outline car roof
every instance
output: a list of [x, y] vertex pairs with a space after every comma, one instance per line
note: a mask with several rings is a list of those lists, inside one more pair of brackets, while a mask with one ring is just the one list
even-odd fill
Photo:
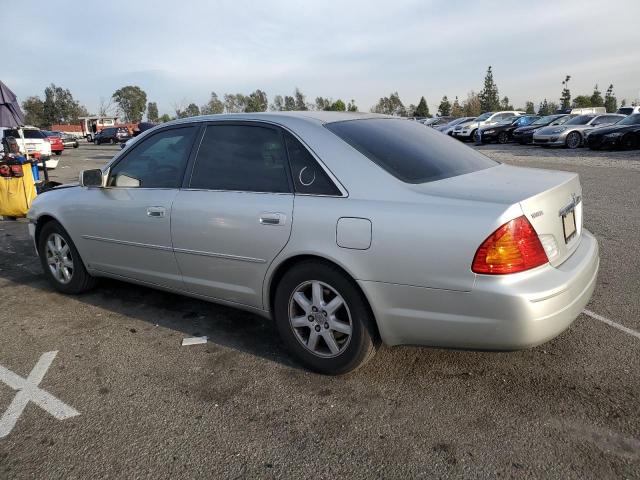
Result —
[[251, 120], [274, 121], [277, 123], [287, 123], [287, 120], [302, 120], [317, 124], [325, 124], [350, 120], [387, 118], [394, 119], [407, 119], [404, 117], [399, 117], [373, 113], [357, 112], [309, 111], [260, 112], [220, 114], [191, 117], [183, 119], [177, 119], [160, 125], [165, 125], [196, 122], [216, 121]]

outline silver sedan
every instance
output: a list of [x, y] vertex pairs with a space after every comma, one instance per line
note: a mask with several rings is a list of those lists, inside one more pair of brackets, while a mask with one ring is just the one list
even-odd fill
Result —
[[625, 118], [625, 115], [615, 114], [604, 114], [602, 115], [590, 114], [580, 115], [573, 118], [561, 125], [552, 125], [541, 128], [535, 131], [533, 135], [533, 144], [543, 146], [566, 146], [567, 148], [574, 149], [584, 145], [584, 139], [588, 132], [595, 128], [604, 126], [614, 124]]
[[76, 295], [92, 287], [98, 277], [112, 277], [241, 308], [272, 318], [286, 346], [307, 368], [335, 375], [353, 370], [372, 357], [379, 345], [413, 344], [474, 349], [520, 349], [546, 342], [567, 328], [587, 304], [595, 285], [599, 262], [597, 241], [583, 226], [582, 193], [578, 174], [523, 168], [500, 164], [446, 136], [410, 120], [374, 115], [331, 112], [292, 112], [205, 116], [169, 122], [144, 133], [102, 169], [82, 172], [79, 185], [62, 186], [37, 197], [29, 213], [30, 230], [47, 279], [57, 291]]

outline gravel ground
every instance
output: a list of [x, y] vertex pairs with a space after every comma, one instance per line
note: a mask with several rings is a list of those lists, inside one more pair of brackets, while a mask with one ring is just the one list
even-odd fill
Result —
[[[384, 348], [363, 370], [338, 378], [315, 375], [298, 367], [283, 349], [269, 321], [247, 313], [183, 297], [109, 280], [90, 293], [72, 298], [54, 293], [45, 283], [23, 222], [0, 222], [0, 365], [25, 378], [44, 352], [59, 351], [40, 386], [81, 413], [62, 422], [30, 402], [11, 433], [0, 441], [0, 478], [162, 478], [179, 477], [242, 478], [593, 478], [640, 478], [640, 339], [582, 314], [569, 330], [545, 345], [525, 351], [496, 353], [406, 347]], [[601, 271], [589, 310], [640, 332], [640, 151], [607, 153], [489, 145], [478, 148], [495, 159], [512, 164], [580, 172], [582, 179], [586, 227], [598, 237], [601, 249]], [[65, 151], [52, 179], [75, 180], [80, 169], [100, 166], [112, 156], [117, 147], [81, 144], [79, 150]], [[0, 415], [6, 410], [16, 393], [0, 381]], [[210, 336], [207, 345], [180, 347], [182, 337], [198, 334]]]

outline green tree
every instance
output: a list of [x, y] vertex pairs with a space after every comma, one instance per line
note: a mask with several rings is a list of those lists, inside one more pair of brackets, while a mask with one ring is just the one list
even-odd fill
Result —
[[186, 108], [182, 109], [176, 109], [176, 118], [187, 118], [196, 116], [200, 115], [200, 110], [198, 106], [194, 103], [190, 103]]
[[240, 93], [235, 94], [224, 94], [224, 106], [226, 113], [239, 113], [244, 111], [246, 107], [247, 101], [247, 97]]
[[591, 96], [590, 101], [592, 107], [603, 107], [604, 105], [604, 100], [598, 88], [598, 87], [597, 83], [594, 87], [594, 90]]
[[319, 111], [325, 110], [329, 110], [331, 106], [332, 102], [332, 100], [328, 98], [322, 97], [316, 97], [315, 102], [315, 109]]
[[123, 120], [126, 122], [135, 123], [140, 122], [146, 109], [147, 97], [146, 93], [139, 87], [129, 85], [116, 90], [112, 96], [114, 100], [118, 105], [123, 116]]
[[268, 100], [267, 96], [265, 92], [259, 89], [257, 89], [246, 98], [246, 105], [244, 111], [247, 112], [263, 112], [267, 110], [268, 106]]
[[616, 112], [618, 108], [617, 103], [617, 99], [613, 92], [613, 84], [610, 85], [605, 93], [604, 105], [607, 112], [611, 113]]
[[535, 106], [533, 102], [532, 101], [528, 101], [526, 102], [525, 113], [530, 114], [535, 114]]
[[514, 110], [514, 109], [513, 105], [511, 105], [508, 97], [506, 95], [500, 102], [500, 108], [503, 110]]
[[150, 122], [157, 123], [158, 121], [159, 116], [157, 104], [156, 102], [149, 102], [147, 106], [147, 120]]
[[549, 115], [553, 113], [554, 112], [550, 110], [550, 108], [549, 104], [546, 98], [540, 103], [538, 111], [539, 116], [540, 115]]
[[568, 85], [571, 78], [571, 75], [566, 75], [565, 79], [562, 83], [563, 87], [560, 100], [561, 108], [566, 109], [570, 108], [571, 102], [571, 94]]
[[25, 114], [25, 123], [28, 125], [32, 125], [41, 128], [45, 127], [44, 116], [44, 102], [37, 96], [30, 96], [25, 99], [22, 103], [22, 108]]
[[448, 99], [446, 95], [444, 95], [439, 105], [438, 110], [438, 115], [441, 116], [449, 116], [451, 113], [451, 104]]
[[463, 104], [464, 116], [470, 116], [477, 117], [483, 112], [479, 95], [473, 91], [468, 92], [467, 98]]
[[399, 97], [398, 92], [392, 92], [389, 97], [384, 97], [380, 98], [378, 102], [375, 106], [371, 108], [371, 112], [391, 115], [402, 116], [407, 116], [407, 111]]
[[480, 102], [480, 108], [482, 112], [494, 111], [500, 109], [500, 103], [498, 89], [493, 77], [492, 67], [489, 65], [484, 81], [484, 87], [478, 95]]
[[215, 92], [211, 92], [211, 94], [209, 102], [201, 107], [200, 110], [202, 115], [207, 115], [220, 114], [224, 112], [224, 105]]
[[332, 103], [331, 108], [332, 111], [342, 111], [342, 112], [346, 111], [346, 106], [344, 102], [340, 99], [339, 99]]
[[358, 108], [356, 104], [354, 99], [351, 99], [347, 106], [347, 111], [352, 112], [357, 112], [358, 110]]
[[172, 120], [170, 116], [170, 115], [166, 114], [166, 113], [161, 116], [160, 116], [158, 120], [160, 123], [164, 123], [168, 122]]
[[69, 90], [52, 84], [45, 88], [44, 95], [45, 98], [42, 105], [42, 113], [41, 126], [48, 127], [54, 124], [60, 124], [77, 123], [78, 117], [88, 115], [87, 110], [76, 101]]
[[419, 103], [416, 107], [410, 106], [409, 111], [413, 117], [421, 117], [425, 118], [427, 117], [431, 117], [429, 110], [428, 105], [424, 96], [421, 96]]
[[457, 118], [464, 116], [464, 111], [462, 107], [459, 102], [458, 97], [456, 96], [453, 104], [451, 110], [451, 115]]
[[591, 102], [591, 98], [587, 95], [579, 95], [574, 98], [572, 104], [573, 108], [583, 108], [590, 107], [592, 106]]
[[273, 103], [269, 106], [270, 110], [275, 111], [283, 111], [284, 109], [284, 99], [283, 99], [282, 95], [275, 95], [273, 101]]
[[294, 97], [290, 96], [285, 96], [284, 99], [284, 110], [287, 111], [295, 111], [296, 109], [296, 101]]
[[306, 103], [306, 98], [304, 94], [296, 87], [294, 92], [295, 104], [295, 110], [299, 111], [303, 111], [308, 110], [308, 107]]

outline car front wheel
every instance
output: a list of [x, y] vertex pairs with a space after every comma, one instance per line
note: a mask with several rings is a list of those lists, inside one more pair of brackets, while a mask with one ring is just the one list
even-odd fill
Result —
[[581, 137], [580, 133], [576, 132], [572, 132], [567, 135], [566, 140], [566, 146], [570, 149], [574, 149], [579, 147], [581, 143]]
[[285, 274], [278, 285], [274, 301], [274, 310], [277, 327], [284, 343], [303, 365], [312, 370], [326, 374], [344, 374], [359, 368], [373, 357], [379, 344], [370, 310], [361, 293], [352, 281], [336, 267], [325, 263], [314, 261], [307, 261], [299, 264]]
[[38, 239], [38, 252], [45, 275], [50, 284], [58, 291], [69, 294], [78, 294], [90, 289], [95, 285], [96, 280], [88, 274], [77, 250], [68, 234], [60, 224], [54, 221], [50, 221], [43, 227]]
[[500, 144], [504, 144], [508, 143], [509, 139], [509, 136], [507, 132], [500, 132], [498, 136], [498, 141]]

